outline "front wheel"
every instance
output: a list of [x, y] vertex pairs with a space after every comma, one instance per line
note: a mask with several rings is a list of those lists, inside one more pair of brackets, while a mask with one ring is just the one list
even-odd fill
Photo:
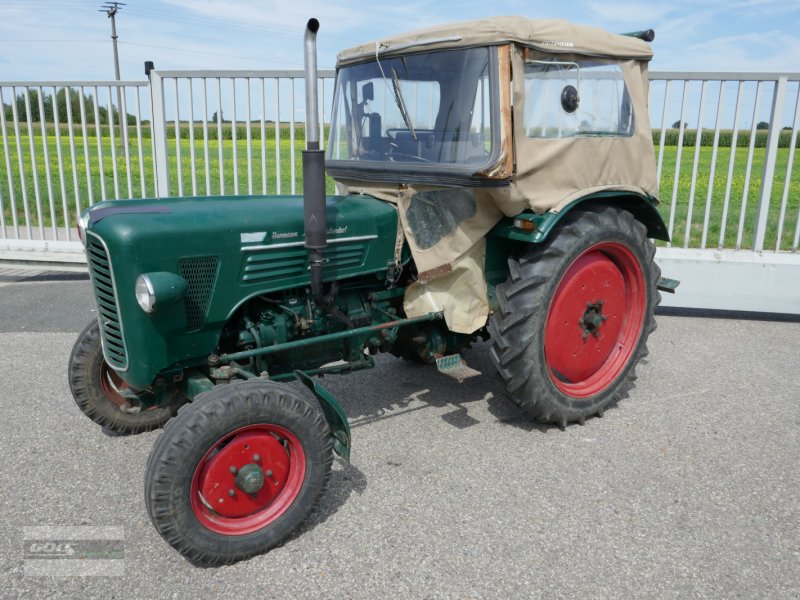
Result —
[[160, 428], [172, 417], [186, 400], [182, 395], [176, 394], [166, 403], [143, 410], [138, 410], [124, 394], [127, 386], [120, 376], [107, 364], [103, 356], [100, 330], [97, 320], [92, 320], [78, 336], [69, 359], [68, 372], [69, 385], [74, 399], [80, 410], [93, 421], [102, 427], [117, 434], [135, 434]]
[[199, 566], [212, 566], [231, 563], [262, 553], [279, 544], [301, 523], [312, 509], [328, 481], [333, 457], [330, 430], [321, 412], [289, 386], [269, 381], [245, 381], [217, 387], [181, 409], [177, 417], [169, 422], [150, 454], [145, 475], [145, 501], [152, 522], [164, 539], [191, 562]]
[[634, 367], [647, 354], [646, 339], [655, 328], [654, 309], [660, 299], [656, 286], [660, 271], [653, 259], [655, 248], [647, 238], [645, 227], [627, 211], [610, 206], [597, 206], [576, 210], [565, 217], [563, 223], [542, 246], [531, 246], [520, 258], [509, 259], [510, 275], [508, 281], [496, 287], [499, 307], [489, 322], [492, 344], [491, 355], [512, 399], [535, 419], [564, 426], [571, 421], [583, 422], [589, 416], [602, 414], [609, 405], [623, 397], [635, 379]]

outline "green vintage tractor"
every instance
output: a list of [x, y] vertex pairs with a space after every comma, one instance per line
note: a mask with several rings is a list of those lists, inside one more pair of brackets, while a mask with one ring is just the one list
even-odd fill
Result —
[[[303, 154], [304, 196], [162, 198], [103, 202], [86, 211], [79, 224], [99, 315], [79, 336], [69, 361], [69, 383], [78, 406], [91, 420], [116, 433], [136, 433], [164, 426], [147, 464], [145, 495], [150, 519], [165, 540], [196, 565], [218, 565], [246, 558], [277, 545], [303, 521], [326, 486], [335, 452], [347, 461], [352, 443], [347, 416], [316, 376], [347, 373], [373, 366], [373, 355], [381, 351], [426, 364], [460, 380], [479, 374], [464, 363], [459, 351], [477, 339], [490, 340], [492, 358], [512, 400], [533, 419], [564, 426], [600, 414], [631, 388], [635, 365], [644, 357], [660, 289], [672, 291], [678, 282], [661, 279], [650, 238], [668, 239], [656, 207], [658, 190], [647, 103], [651, 31], [622, 36], [558, 21], [497, 18], [424, 30], [341, 52], [327, 150], [320, 150], [316, 81], [316, 20], [310, 20], [305, 33], [307, 149]], [[325, 196], [325, 170], [336, 181], [337, 195]], [[284, 382], [297, 379], [310, 389], [308, 397]]]

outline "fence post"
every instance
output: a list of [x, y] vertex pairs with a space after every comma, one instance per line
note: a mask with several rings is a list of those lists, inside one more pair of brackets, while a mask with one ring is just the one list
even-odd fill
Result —
[[763, 251], [765, 240], [776, 160], [778, 151], [778, 145], [781, 129], [781, 119], [787, 81], [787, 76], [782, 76], [775, 82], [769, 129], [765, 154], [765, 159], [758, 202], [754, 232], [754, 243], [753, 250], [757, 252]]
[[155, 190], [158, 197], [169, 197], [169, 172], [167, 138], [167, 128], [166, 124], [163, 82], [162, 78], [156, 70], [152, 69], [152, 62], [149, 70], [145, 67], [149, 78], [152, 109], [152, 122], [151, 133], [153, 140], [155, 171], [156, 171]]

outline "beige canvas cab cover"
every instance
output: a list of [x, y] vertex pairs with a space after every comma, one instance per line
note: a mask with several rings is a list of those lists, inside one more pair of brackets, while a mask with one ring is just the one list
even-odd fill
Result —
[[[337, 68], [365, 61], [406, 54], [478, 46], [501, 46], [499, 55], [501, 131], [500, 138], [503, 149], [495, 166], [477, 177], [502, 179], [509, 184], [501, 187], [449, 188], [415, 184], [391, 185], [351, 179], [336, 179], [342, 191], [368, 194], [398, 204], [402, 234], [408, 242], [421, 277], [406, 290], [405, 309], [408, 316], [418, 316], [433, 310], [443, 310], [449, 329], [468, 334], [485, 325], [489, 310], [483, 267], [487, 232], [503, 217], [529, 210], [539, 213], [558, 211], [573, 201], [593, 193], [608, 190], [658, 198], [658, 181], [647, 106], [648, 92], [647, 65], [652, 56], [651, 46], [642, 40], [560, 20], [533, 20], [520, 17], [496, 17], [423, 29], [347, 49], [338, 55]], [[616, 70], [630, 114], [625, 130], [597, 133], [587, 119], [577, 119], [572, 131], [565, 133], [560, 126], [530, 122], [542, 104], [554, 104], [547, 107], [551, 115], [562, 109], [559, 103], [561, 88], [543, 94], [536, 78], [538, 68], [547, 72], [547, 64], [560, 64], [581, 90], [581, 103], [590, 104], [591, 72], [599, 66]], [[417, 245], [408, 210], [415, 195], [424, 195], [442, 202], [471, 193], [477, 210], [431, 248]], [[610, 78], [614, 73], [603, 72], [602, 77]]]
[[423, 29], [364, 44], [342, 51], [338, 54], [337, 67], [355, 63], [374, 56], [378, 48], [381, 57], [405, 53], [464, 47], [494, 45], [513, 43], [531, 47], [546, 52], [579, 54], [584, 56], [607, 57], [622, 59], [651, 60], [653, 54], [649, 45], [637, 38], [609, 33], [599, 28], [573, 24], [563, 20], [534, 20], [519, 16], [505, 16], [453, 23]]

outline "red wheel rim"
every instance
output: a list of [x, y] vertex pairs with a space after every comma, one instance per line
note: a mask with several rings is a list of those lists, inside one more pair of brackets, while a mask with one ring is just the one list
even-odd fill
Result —
[[128, 387], [121, 377], [103, 361], [100, 374], [100, 386], [106, 398], [119, 408], [130, 408], [130, 402], [120, 394], [120, 391]]
[[[132, 405], [129, 399], [122, 396], [121, 392], [129, 387], [127, 383], [121, 378], [117, 372], [112, 369], [103, 361], [100, 374], [100, 386], [106, 398], [123, 412], [127, 412], [126, 409], [131, 409]], [[142, 410], [145, 412], [158, 409], [159, 405], [154, 405]]]
[[640, 338], [646, 306], [646, 287], [641, 266], [629, 248], [617, 242], [604, 242], [586, 249], [569, 267], [559, 282], [548, 311], [545, 334], [545, 358], [551, 380], [562, 393], [575, 398], [586, 398], [602, 392], [612, 385], [627, 365]]
[[[240, 428], [225, 436], [206, 452], [194, 472], [190, 490], [191, 507], [198, 521], [213, 532], [229, 535], [243, 535], [259, 530], [273, 522], [289, 509], [300, 492], [305, 477], [306, 461], [302, 446], [296, 436], [285, 428], [272, 424], [257, 424]], [[260, 480], [262, 485], [252, 493]]]

